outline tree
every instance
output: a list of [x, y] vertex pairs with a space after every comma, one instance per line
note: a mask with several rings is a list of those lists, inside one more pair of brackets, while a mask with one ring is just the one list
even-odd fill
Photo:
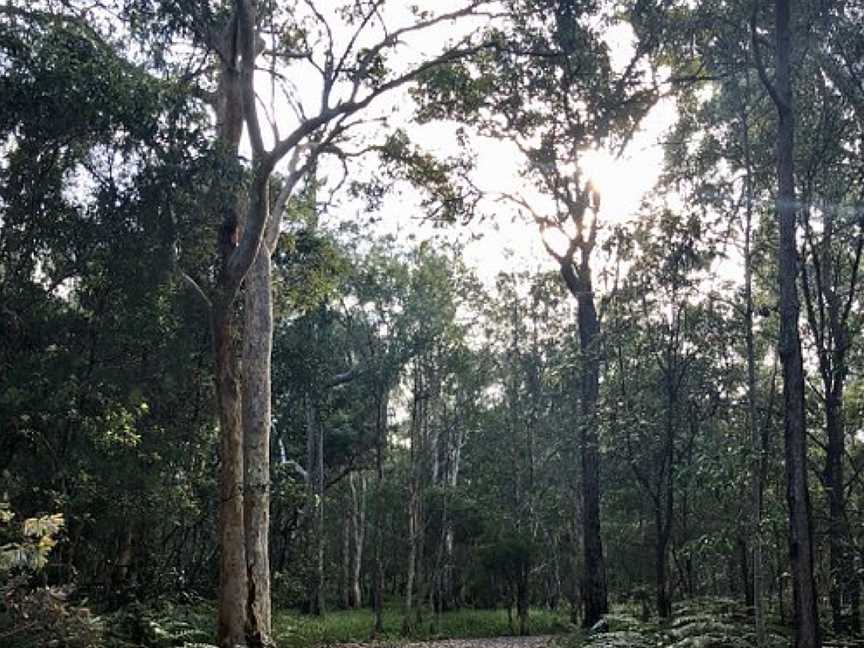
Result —
[[[726, 396], [723, 381], [713, 373], [721, 361], [718, 355], [725, 346], [726, 324], [716, 296], [706, 290], [705, 281], [712, 257], [707, 224], [694, 217], [684, 217], [661, 207], [658, 214], [645, 216], [629, 237], [623, 234], [619, 252], [631, 265], [614, 301], [609, 337], [614, 375], [614, 411], [609, 413], [614, 435], [625, 438], [627, 459], [637, 480], [649, 500], [653, 526], [656, 608], [661, 619], [671, 618], [672, 610], [669, 561], [676, 526], [680, 527], [680, 544], [689, 542], [689, 473], [697, 455], [702, 428], [709, 424]], [[695, 589], [692, 562], [687, 564], [681, 577], [690, 593]]]
[[[254, 0], [235, 0], [222, 15], [208, 5], [190, 12], [186, 7], [141, 0], [129, 2], [131, 14], [137, 21], [168, 25], [162, 45], [170, 51], [175, 36], [192, 35], [194, 45], [203, 45], [219, 59], [215, 92], [209, 95], [215, 114], [215, 138], [226, 159], [239, 160], [241, 136], [246, 132], [252, 154], [245, 186], [212, 188], [222, 192], [222, 203], [214, 217], [219, 221], [218, 270], [210, 292], [185, 275], [205, 299], [210, 313], [221, 440], [219, 644], [227, 647], [243, 642], [247, 632], [254, 644], [269, 642], [269, 595], [266, 527], [245, 530], [246, 524], [265, 524], [269, 482], [267, 458], [270, 400], [267, 378], [272, 322], [267, 253], [272, 252], [266, 232], [278, 233], [281, 212], [271, 210], [270, 186], [272, 173], [286, 155], [297, 161], [285, 177], [281, 191], [287, 195], [319, 154], [334, 151], [360, 122], [350, 117], [366, 110], [376, 98], [408, 82], [422, 72], [478, 49], [468, 36], [438, 55], [406, 69], [389, 70], [384, 59], [407, 37], [450, 20], [474, 14], [484, 3], [472, 0], [456, 10], [435, 16], [416, 14], [414, 23], [390, 31], [379, 14], [379, 2], [348, 6], [329, 17], [307, 2], [305, 15], [278, 15]], [[320, 106], [307, 114], [300, 98], [288, 91], [287, 101], [296, 107], [296, 123], [290, 124], [284, 137], [274, 122], [271, 146], [264, 135], [255, 81], [257, 62], [267, 45], [266, 37], [270, 37], [273, 68], [307, 60], [321, 78]], [[246, 278], [247, 332], [241, 333], [234, 306]], [[343, 45], [336, 42], [331, 21], [343, 21], [349, 34]], [[244, 348], [243, 375], [234, 347]], [[323, 36], [319, 42], [309, 37], [316, 30]], [[244, 444], [253, 454], [244, 460]]]
[[[824, 406], [824, 425], [827, 438], [824, 477], [829, 512], [830, 592], [833, 630], [838, 633], [858, 632], [860, 628], [860, 579], [855, 575], [846, 499], [848, 485], [844, 477], [847, 450], [845, 397], [848, 371], [848, 356], [861, 327], [851, 305], [860, 282], [859, 274], [864, 237], [856, 215], [846, 216], [843, 207], [859, 200], [861, 190], [851, 172], [854, 162], [848, 158], [843, 143], [857, 128], [854, 103], [823, 82], [814, 84], [812, 105], [818, 107], [802, 116], [802, 120], [814, 121], [809, 137], [799, 148], [807, 152], [805, 170], [799, 179], [805, 242], [801, 261], [802, 285], [806, 318], [821, 384], [819, 399]], [[828, 123], [836, 124], [830, 130], [819, 125]]]
[[788, 0], [775, 0], [775, 77], [773, 81], [769, 78], [760, 53], [761, 44], [754, 17], [752, 28], [754, 53], [760, 78], [772, 98], [778, 114], [776, 161], [778, 188], [776, 202], [779, 224], [778, 266], [780, 290], [780, 328], [779, 353], [783, 370], [784, 421], [785, 454], [787, 478], [787, 498], [789, 509], [789, 548], [792, 574], [796, 647], [805, 648], [817, 647], [821, 644], [817, 609], [816, 590], [813, 575], [814, 551], [807, 468], [806, 425], [803, 365], [799, 332], [798, 265], [794, 165], [794, 114], [791, 69], [792, 43], [792, 3]]
[[[563, 2], [523, 2], [516, 0], [506, 6], [515, 20], [511, 32], [491, 31], [490, 38], [500, 46], [467, 63], [431, 70], [424, 78], [420, 120], [439, 118], [459, 119], [484, 136], [509, 139], [524, 154], [524, 174], [540, 190], [540, 199], [529, 199], [517, 191], [501, 191], [505, 199], [527, 214], [537, 224], [549, 255], [558, 263], [563, 281], [578, 304], [581, 360], [584, 372], [579, 391], [583, 532], [583, 596], [586, 626], [593, 626], [608, 610], [605, 569], [600, 528], [600, 455], [596, 414], [601, 368], [601, 333], [591, 266], [591, 260], [600, 227], [600, 197], [581, 166], [581, 156], [593, 147], [623, 148], [641, 119], [656, 100], [656, 88], [645, 78], [645, 58], [651, 47], [639, 42], [631, 61], [620, 70], [613, 66], [608, 46], [591, 26], [598, 17], [614, 20], [600, 5]], [[563, 249], [557, 249], [547, 236], [552, 233], [564, 242]]]
[[[3, 468], [15, 472], [4, 487], [22, 511], [63, 511], [69, 536], [56, 555], [67, 580], [77, 572], [83, 582], [110, 582], [111, 604], [118, 605], [131, 596], [183, 588], [171, 573], [186, 573], [194, 588], [208, 579], [207, 544], [196, 548], [194, 533], [210, 520], [206, 504], [210, 491], [212, 426], [206, 412], [208, 371], [201, 361], [207, 340], [184, 332], [207, 325], [180, 286], [172, 266], [176, 242], [182, 244], [184, 261], [193, 272], [205, 271], [209, 237], [193, 222], [178, 218], [192, 205], [208, 207], [199, 189], [227, 171], [196, 127], [205, 114], [173, 81], [155, 79], [117, 54], [115, 43], [79, 16], [35, 3], [26, 9], [6, 5], [0, 13], [4, 100], [0, 118], [3, 146], [3, 189], [0, 198], [0, 291], [3, 301], [2, 320]], [[159, 547], [167, 553], [159, 563], [146, 558]], [[107, 511], [97, 523], [92, 512]]]

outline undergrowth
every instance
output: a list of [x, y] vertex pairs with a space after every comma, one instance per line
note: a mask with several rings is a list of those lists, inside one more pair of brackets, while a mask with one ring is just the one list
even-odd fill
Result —
[[[510, 635], [511, 631], [506, 610], [486, 610], [466, 609], [449, 612], [434, 617], [430, 614], [425, 615], [409, 638], [401, 635], [403, 617], [398, 609], [386, 609], [383, 620], [384, 632], [375, 639], [389, 645], [434, 639], [494, 637]], [[319, 619], [290, 612], [277, 613], [274, 617], [274, 636], [280, 648], [305, 648], [309, 646], [367, 642], [372, 638], [373, 616], [370, 609], [331, 612]], [[568, 615], [563, 611], [556, 612], [543, 609], [531, 609], [529, 617], [529, 629], [531, 634], [555, 634], [565, 632], [569, 630]]]
[[[531, 609], [530, 632], [535, 635], [555, 634], [557, 648], [756, 648], [753, 622], [739, 603], [720, 599], [700, 599], [676, 604], [672, 621], [665, 623], [639, 620], [634, 608], [618, 607], [606, 617], [608, 631], [587, 636], [570, 625], [565, 611], [554, 612], [543, 609]], [[105, 630], [98, 648], [189, 648], [210, 646], [215, 634], [215, 609], [213, 604], [177, 605], [164, 602], [153, 606], [133, 604], [100, 620]], [[283, 610], [274, 612], [273, 637], [279, 648], [308, 648], [341, 644], [363, 644], [372, 641], [373, 616], [370, 609], [347, 611], [333, 611], [319, 618]], [[463, 609], [434, 617], [426, 614], [409, 638], [401, 634], [403, 616], [397, 607], [385, 610], [383, 632], [374, 638], [380, 646], [393, 646], [434, 639], [494, 637], [512, 634], [506, 610], [485, 610]], [[789, 637], [782, 628], [770, 626], [766, 648], [781, 648], [789, 645]]]
[[[132, 604], [105, 618], [104, 648], [189, 648], [210, 646], [215, 635], [215, 609], [212, 604], [180, 605], [161, 603], [154, 606]], [[290, 611], [273, 611], [273, 637], [279, 648], [307, 648], [337, 644], [355, 644], [369, 642], [372, 638], [373, 615], [370, 609], [333, 611], [319, 618]], [[411, 642], [436, 639], [490, 637], [510, 635], [511, 631], [506, 610], [484, 610], [464, 609], [435, 616], [426, 614], [408, 638], [401, 634], [403, 618], [398, 608], [385, 609], [383, 631], [375, 640], [390, 646]], [[570, 628], [565, 611], [555, 612], [544, 609], [531, 609], [529, 627], [531, 634], [553, 634], [567, 632]]]
[[[584, 638], [575, 635], [567, 640], [565, 648], [686, 648], [756, 648], [755, 631], [752, 620], [738, 602], [722, 599], [699, 599], [676, 604], [671, 622], [663, 624], [639, 621], [627, 608], [619, 608], [615, 613], [607, 615], [609, 631]], [[787, 648], [790, 639], [779, 628], [769, 627], [765, 648]]]

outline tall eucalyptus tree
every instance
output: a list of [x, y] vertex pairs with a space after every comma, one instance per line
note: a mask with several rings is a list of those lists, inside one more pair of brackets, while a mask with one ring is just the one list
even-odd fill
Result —
[[[382, 13], [380, 0], [334, 6], [325, 12], [309, 1], [287, 11], [277, 4], [246, 0], [189, 5], [149, 0], [128, 0], [122, 4], [133, 30], [161, 60], [182, 60], [169, 71], [189, 81], [193, 91], [210, 103], [215, 114], [214, 137], [226, 158], [245, 167], [246, 182], [230, 187], [213, 187], [223, 195], [223, 204], [212, 217], [219, 231], [218, 266], [211, 288], [184, 274], [207, 304], [211, 322], [222, 448], [221, 452], [219, 645], [232, 646], [248, 639], [257, 644], [269, 643], [270, 602], [266, 520], [269, 482], [267, 456], [270, 411], [269, 362], [273, 323], [267, 260], [281, 215], [270, 196], [271, 177], [285, 157], [297, 160], [288, 171], [280, 193], [288, 196], [306, 169], [320, 154], [338, 152], [363, 119], [354, 119], [377, 98], [411, 81], [417, 74], [478, 50], [470, 33], [417, 63], [396, 69], [387, 66], [388, 55], [398, 50], [406, 39], [451, 20], [475, 14], [485, 1], [467, 0], [452, 11], [436, 15], [415, 10], [405, 26], [395, 27]], [[269, 56], [271, 110], [262, 109], [260, 98], [264, 55]], [[319, 92], [301, 96], [299, 83], [283, 82], [296, 74], [312, 74]], [[241, 333], [235, 305], [246, 278], [246, 331]], [[276, 110], [277, 94], [294, 112], [287, 120]], [[252, 152], [248, 165], [242, 165], [241, 138]], [[234, 347], [243, 347], [242, 369]], [[205, 74], [211, 63], [216, 67], [215, 76]], [[252, 454], [245, 460], [244, 445]]]
[[814, 551], [811, 507], [808, 482], [807, 441], [803, 363], [799, 330], [798, 264], [795, 177], [794, 139], [795, 135], [792, 68], [793, 40], [792, 0], [774, 0], [774, 79], [769, 77], [761, 55], [762, 44], [756, 25], [757, 13], [753, 19], [753, 50], [759, 75], [776, 108], [778, 118], [776, 151], [777, 189], [776, 206], [779, 223], [779, 242], [778, 255], [780, 331], [779, 350], [783, 371], [785, 453], [787, 477], [787, 497], [789, 509], [789, 549], [792, 574], [796, 648], [814, 648], [821, 645], [814, 573]]
[[[657, 89], [650, 78], [646, 43], [636, 43], [632, 59], [620, 70], [613, 63], [609, 45], [595, 27], [597, 20], [615, 20], [612, 5], [602, 2], [529, 1], [513, 0], [505, 4], [514, 24], [510, 31], [490, 30], [489, 38], [497, 47], [469, 60], [428, 72], [422, 80], [420, 119], [450, 118], [468, 124], [481, 135], [511, 141], [523, 155], [523, 175], [535, 184], [540, 196], [527, 196], [510, 187], [496, 189], [506, 202], [527, 213], [538, 228], [548, 252], [559, 266], [561, 277], [578, 306], [580, 360], [584, 374], [579, 386], [580, 415], [578, 424], [581, 452], [581, 491], [583, 514], [583, 596], [586, 626], [593, 625], [608, 609], [605, 572], [600, 525], [600, 454], [596, 416], [601, 366], [601, 333], [591, 263], [601, 225], [601, 198], [580, 166], [582, 154], [594, 147], [622, 148], [657, 97]], [[552, 240], [551, 234], [564, 242], [560, 250]]]

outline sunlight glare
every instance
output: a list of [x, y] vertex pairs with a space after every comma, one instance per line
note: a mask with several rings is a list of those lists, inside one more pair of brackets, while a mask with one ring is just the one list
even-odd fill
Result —
[[558, 254], [562, 255], [566, 252], [570, 242], [566, 235], [557, 229], [548, 229], [542, 233], [543, 239], [550, 248]]
[[581, 153], [580, 167], [582, 175], [586, 182], [590, 181], [595, 189], [604, 198], [606, 193], [615, 185], [616, 172], [620, 178], [620, 169], [616, 169], [616, 160], [606, 151], [594, 148]]

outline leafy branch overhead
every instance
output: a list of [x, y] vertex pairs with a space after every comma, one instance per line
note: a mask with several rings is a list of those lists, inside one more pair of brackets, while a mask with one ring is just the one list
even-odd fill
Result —
[[418, 206], [421, 210], [416, 217], [428, 220], [440, 225], [459, 223], [465, 224], [474, 217], [482, 194], [471, 179], [476, 163], [476, 157], [469, 149], [462, 130], [457, 131], [456, 136], [460, 147], [459, 154], [444, 158], [426, 151], [411, 142], [406, 130], [398, 129], [388, 136], [384, 143], [369, 148], [366, 152], [375, 152], [382, 165], [369, 181], [353, 181], [350, 186], [350, 193], [365, 200], [367, 210], [371, 212], [379, 211], [387, 195], [404, 189], [409, 186], [420, 190], [422, 196]]

